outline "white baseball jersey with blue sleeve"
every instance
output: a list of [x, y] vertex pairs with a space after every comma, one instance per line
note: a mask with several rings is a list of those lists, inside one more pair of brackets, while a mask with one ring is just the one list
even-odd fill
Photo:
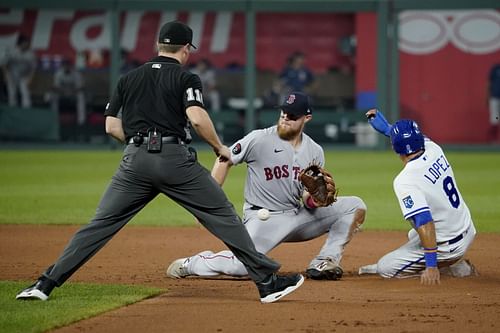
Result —
[[435, 224], [437, 243], [447, 241], [466, 231], [472, 223], [471, 214], [458, 188], [452, 168], [443, 151], [437, 144], [426, 138], [424, 154], [413, 160], [409, 161], [394, 181], [394, 190], [398, 199], [404, 218], [408, 219], [420, 213], [429, 211]]
[[[438, 249], [437, 258], [440, 268], [449, 266], [451, 271], [462, 272], [465, 261], [458, 261], [464, 256], [474, 239], [476, 232], [469, 210], [460, 192], [450, 163], [441, 148], [435, 143], [425, 137], [425, 153], [409, 161], [395, 179], [393, 184], [396, 195], [405, 219], [429, 222], [422, 219], [428, 219], [434, 222]], [[377, 273], [386, 278], [414, 276], [420, 274], [426, 267], [424, 257], [424, 252], [419, 235], [415, 229], [411, 229], [408, 235], [408, 242], [397, 249], [384, 255], [377, 263]], [[465, 268], [470, 270], [470, 266]]]

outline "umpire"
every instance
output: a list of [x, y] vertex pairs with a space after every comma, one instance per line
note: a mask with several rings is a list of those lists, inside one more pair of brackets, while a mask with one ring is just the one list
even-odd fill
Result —
[[[165, 194], [192, 213], [209, 231], [222, 240], [245, 266], [250, 276], [258, 286], [261, 302], [273, 302], [299, 287], [304, 279], [299, 273], [281, 277], [275, 274], [280, 265], [257, 251], [238, 215], [221, 188], [206, 169], [197, 162], [196, 155], [185, 145], [191, 141], [190, 126], [207, 142], [221, 159], [231, 158], [229, 148], [222, 144], [203, 105], [202, 86], [199, 77], [182, 68], [188, 60], [192, 46], [192, 30], [185, 24], [175, 21], [164, 24], [160, 30], [158, 44], [158, 56], [136, 69], [121, 77], [110, 102], [106, 108], [106, 133], [126, 145], [120, 165], [103, 196], [92, 221], [77, 232], [70, 241], [57, 261], [47, 269], [35, 283], [18, 294], [16, 299], [35, 299], [46, 300], [55, 286], [61, 286], [69, 277], [98, 251], [148, 203], [160, 193]], [[121, 110], [121, 118], [117, 117]]]

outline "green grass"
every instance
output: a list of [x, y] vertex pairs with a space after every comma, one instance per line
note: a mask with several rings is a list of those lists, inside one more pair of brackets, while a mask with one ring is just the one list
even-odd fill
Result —
[[67, 325], [74, 322], [91, 317], [104, 312], [124, 306], [161, 293], [161, 289], [140, 286], [108, 285], [93, 285], [77, 283], [67, 283], [64, 287], [64, 292], [58, 293], [57, 288], [51, 295], [51, 300], [46, 302], [38, 301], [19, 301], [15, 299], [16, 293], [28, 285], [28, 282], [22, 282], [0, 281], [0, 332], [14, 333], [19, 332], [42, 332]]
[[[112, 151], [1, 151], [0, 156], [0, 224], [85, 224], [91, 218], [103, 192], [119, 163], [121, 153]], [[19, 302], [14, 299], [16, 293], [29, 283], [0, 281], [0, 332], [40, 332], [55, 328], [159, 294], [162, 290], [151, 288], [130, 286], [90, 285], [68, 282], [63, 293], [52, 292], [50, 302]], [[403, 220], [392, 187], [392, 180], [402, 168], [402, 164], [393, 152], [340, 151], [327, 151], [327, 168], [332, 171], [342, 195], [356, 195], [364, 199], [368, 207], [368, 213], [364, 228], [382, 230], [409, 230], [409, 224]], [[476, 226], [480, 232], [500, 232], [500, 225], [497, 221], [500, 214], [500, 177], [499, 173], [500, 157], [499, 153], [451, 152], [446, 155], [454, 168], [456, 178], [464, 198], [472, 213]], [[174, 226], [189, 226], [195, 224], [193, 218], [182, 208], [167, 198], [159, 196], [134, 218], [131, 225]], [[240, 213], [243, 202], [243, 187], [246, 175], [246, 166], [238, 166], [233, 168], [224, 186], [226, 192]], [[210, 169], [215, 158], [210, 151], [199, 152], [200, 162]]]
[[[2, 151], [0, 156], [0, 224], [85, 224], [91, 218], [104, 191], [118, 165], [122, 153], [114, 151]], [[368, 214], [364, 229], [406, 230], [410, 227], [403, 219], [392, 188], [392, 180], [402, 168], [402, 164], [394, 153], [388, 151], [378, 152], [356, 151], [337, 151], [333, 150], [326, 153], [327, 166], [332, 172], [340, 189], [341, 195], [358, 195], [368, 204]], [[456, 178], [464, 198], [471, 211], [476, 225], [481, 232], [500, 232], [500, 226], [497, 222], [500, 212], [500, 176], [499, 172], [500, 154], [492, 152], [449, 152], [447, 156], [454, 168]], [[164, 196], [159, 196], [133, 219], [131, 225], [174, 226], [187, 226], [194, 225], [194, 220], [185, 210]], [[224, 186], [225, 191], [240, 213], [243, 202], [243, 188], [246, 171], [246, 166], [238, 166], [233, 168]], [[210, 168], [213, 163], [213, 154], [207, 150], [199, 153], [201, 163]]]
[[[382, 152], [329, 152], [327, 156], [327, 166], [332, 169], [337, 183], [341, 190], [341, 195], [356, 195], [361, 197], [366, 203], [368, 207], [367, 219], [364, 226], [365, 229], [389, 230], [408, 230], [410, 226], [403, 218], [392, 187], [394, 177], [401, 171], [403, 164], [395, 154], [390, 151]], [[462, 195], [470, 210], [476, 227], [481, 232], [500, 232], [500, 225], [497, 221], [500, 216], [500, 207], [498, 203], [500, 199], [500, 167], [500, 154], [496, 153], [474, 152], [450, 152], [445, 155], [453, 166], [456, 179]]]

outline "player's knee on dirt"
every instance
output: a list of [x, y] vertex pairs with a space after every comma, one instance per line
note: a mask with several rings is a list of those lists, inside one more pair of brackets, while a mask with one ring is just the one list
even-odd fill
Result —
[[386, 255], [379, 259], [379, 260], [377, 264], [377, 272], [381, 277], [386, 278], [393, 278], [395, 275], [397, 270], [394, 266], [394, 260], [390, 256]]
[[359, 228], [364, 222], [366, 214], [367, 207], [363, 200], [358, 197], [355, 197], [356, 201], [355, 202], [355, 211], [353, 224], [356, 225], [356, 228]]
[[367, 210], [367, 206], [366, 205], [362, 199], [358, 197], [354, 197], [355, 199], [355, 204], [356, 210], [361, 210], [365, 211]]

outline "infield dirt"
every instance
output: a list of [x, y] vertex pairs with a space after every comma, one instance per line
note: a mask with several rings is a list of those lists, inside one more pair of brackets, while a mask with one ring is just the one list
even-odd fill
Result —
[[[138, 284], [163, 288], [168, 290], [159, 296], [76, 323], [54, 332], [317, 332], [500, 332], [500, 235], [479, 233], [467, 256], [478, 269], [480, 276], [459, 279], [443, 276], [440, 286], [421, 286], [418, 279], [385, 280], [377, 276], [357, 276], [358, 266], [376, 262], [379, 257], [405, 242], [405, 232], [384, 232], [366, 231], [358, 233], [346, 248], [343, 261], [345, 276], [341, 281], [318, 281], [306, 280], [302, 287], [281, 301], [271, 304], [260, 304], [257, 290], [250, 280], [229, 278], [200, 279], [192, 278], [175, 280], [165, 277], [165, 269], [172, 260], [208, 249], [221, 250], [225, 246], [203, 228], [148, 228], [128, 226], [117, 235], [68, 281], [99, 283]], [[4, 225], [0, 227], [0, 280], [25, 280], [34, 279], [55, 260], [78, 226], [26, 226]], [[304, 271], [311, 258], [318, 252], [324, 241], [324, 237], [309, 242], [283, 244], [271, 252], [270, 256], [282, 263], [282, 272]], [[53, 295], [65, 292], [64, 287], [54, 290]]]

